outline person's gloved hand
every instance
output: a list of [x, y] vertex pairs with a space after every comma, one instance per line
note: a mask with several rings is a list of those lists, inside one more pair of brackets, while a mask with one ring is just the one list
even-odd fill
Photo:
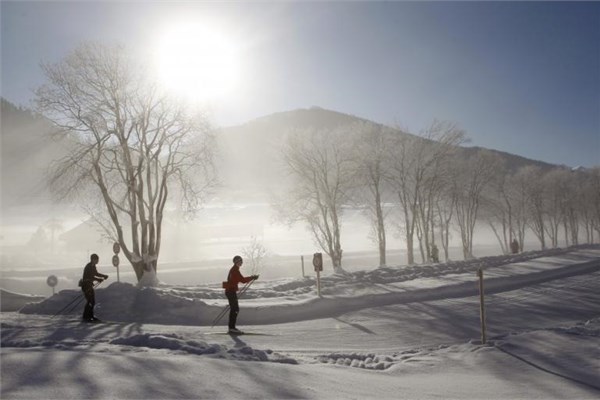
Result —
[[257, 280], [259, 277], [259, 275], [253, 275], [251, 276], [253, 280]]

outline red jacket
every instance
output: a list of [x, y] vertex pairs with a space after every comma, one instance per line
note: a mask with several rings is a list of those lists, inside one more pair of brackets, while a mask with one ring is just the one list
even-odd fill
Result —
[[229, 272], [227, 281], [222, 283], [226, 291], [233, 291], [237, 292], [239, 290], [238, 285], [240, 283], [247, 283], [251, 281], [253, 277], [244, 277], [240, 272], [238, 266], [234, 265], [231, 268]]

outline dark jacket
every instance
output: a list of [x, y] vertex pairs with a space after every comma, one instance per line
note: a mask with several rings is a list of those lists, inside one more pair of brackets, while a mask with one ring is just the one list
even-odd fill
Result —
[[82, 286], [93, 286], [94, 281], [100, 281], [104, 279], [108, 278], [108, 276], [104, 274], [99, 273], [97, 270], [96, 265], [90, 262], [84, 268], [83, 276], [82, 281]]

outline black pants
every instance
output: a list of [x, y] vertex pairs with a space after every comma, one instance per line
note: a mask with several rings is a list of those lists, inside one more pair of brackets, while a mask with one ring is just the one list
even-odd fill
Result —
[[228, 326], [230, 330], [236, 328], [236, 322], [239, 311], [239, 306], [238, 301], [237, 292], [233, 291], [226, 291], [225, 293], [229, 303], [230, 309], [229, 318], [229, 322]]
[[94, 286], [86, 285], [82, 288], [86, 301], [83, 313], [83, 319], [86, 320], [92, 319], [94, 316], [95, 297], [95, 293], [93, 287]]

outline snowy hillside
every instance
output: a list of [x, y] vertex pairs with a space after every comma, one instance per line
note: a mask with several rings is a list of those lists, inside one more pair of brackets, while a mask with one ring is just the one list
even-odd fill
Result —
[[[323, 398], [327, 399], [404, 398], [596, 398], [600, 395], [600, 246], [583, 246], [445, 264], [375, 269], [323, 277], [323, 298], [317, 297], [314, 278], [256, 281], [242, 299], [238, 325], [249, 334], [235, 337], [225, 334], [224, 320], [211, 329], [212, 321], [226, 303], [218, 285], [188, 286], [164, 286], [154, 289], [138, 289], [129, 284], [115, 283], [97, 289], [97, 316], [111, 322], [80, 324], [81, 304], [70, 313], [53, 316], [80, 295], [76, 290], [64, 290], [40, 303], [30, 303], [18, 313], [2, 313], [2, 398]], [[488, 344], [480, 344], [479, 302], [476, 273], [482, 267], [485, 278]]]

